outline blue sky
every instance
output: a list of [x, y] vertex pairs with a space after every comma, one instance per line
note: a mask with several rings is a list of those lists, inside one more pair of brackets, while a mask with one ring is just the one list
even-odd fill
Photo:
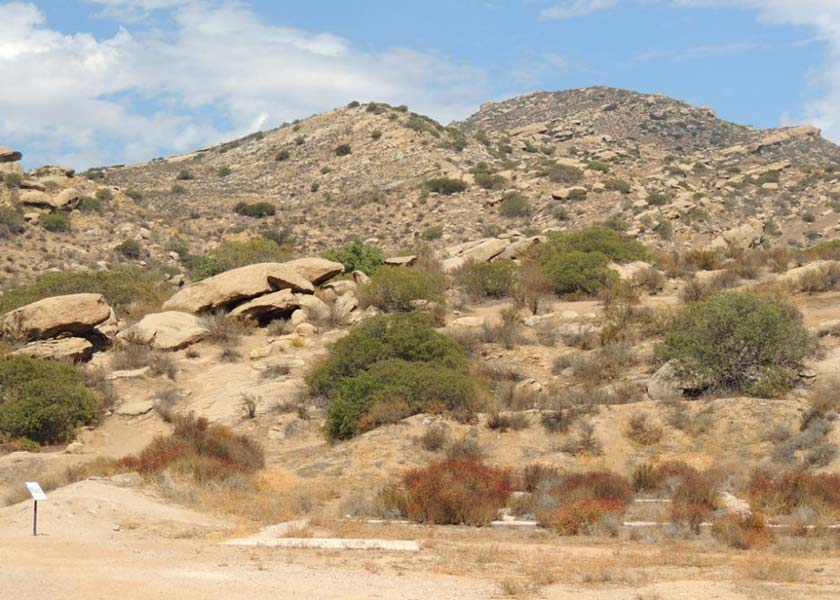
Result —
[[0, 79], [8, 84], [0, 95], [0, 144], [23, 150], [26, 167], [55, 162], [83, 168], [99, 164], [140, 161], [205, 145], [342, 105], [353, 99], [405, 103], [444, 122], [469, 115], [482, 101], [497, 100], [528, 91], [606, 85], [665, 94], [714, 109], [723, 118], [764, 128], [809, 121], [823, 128], [825, 136], [840, 142], [840, 14], [839, 0], [484, 0], [404, 2], [369, 0], [286, 2], [251, 0], [0, 0]]

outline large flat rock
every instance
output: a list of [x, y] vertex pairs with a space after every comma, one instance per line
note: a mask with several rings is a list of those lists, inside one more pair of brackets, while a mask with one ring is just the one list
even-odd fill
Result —
[[162, 307], [167, 311], [179, 311], [192, 313], [229, 308], [241, 302], [281, 289], [290, 289], [297, 292], [314, 293], [314, 285], [285, 263], [259, 263], [228, 271], [185, 287], [170, 298]]
[[93, 352], [93, 344], [84, 338], [71, 337], [51, 340], [43, 340], [32, 342], [13, 352], [12, 355], [23, 355], [38, 359], [79, 362], [89, 359]]
[[109, 319], [112, 310], [101, 294], [83, 293], [46, 298], [11, 311], [0, 318], [0, 331], [13, 338], [27, 340], [43, 340], [62, 334], [81, 336], [93, 333], [96, 326]]
[[344, 271], [343, 265], [339, 263], [318, 257], [307, 257], [288, 261], [284, 264], [304, 277], [314, 285], [318, 285], [340, 274]]

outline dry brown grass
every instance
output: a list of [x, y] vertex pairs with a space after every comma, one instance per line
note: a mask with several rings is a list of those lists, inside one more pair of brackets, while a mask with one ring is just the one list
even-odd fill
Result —
[[758, 581], [786, 583], [797, 583], [804, 582], [808, 579], [802, 566], [789, 559], [781, 559], [761, 554], [752, 554], [739, 564], [738, 571], [745, 578]]

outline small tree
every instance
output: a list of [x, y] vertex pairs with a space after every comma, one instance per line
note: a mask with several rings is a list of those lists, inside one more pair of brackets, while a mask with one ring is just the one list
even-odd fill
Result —
[[384, 263], [384, 255], [382, 251], [379, 247], [364, 243], [360, 238], [356, 238], [343, 246], [325, 251], [322, 255], [323, 257], [343, 264], [346, 272], [361, 271], [369, 275], [373, 275]]
[[713, 387], [734, 390], [763, 397], [776, 395], [789, 389], [802, 366], [803, 360], [815, 351], [815, 341], [802, 322], [801, 315], [791, 306], [747, 292], [725, 293], [687, 306], [674, 320], [657, 352], [661, 359], [675, 361], [680, 371], [698, 381]]

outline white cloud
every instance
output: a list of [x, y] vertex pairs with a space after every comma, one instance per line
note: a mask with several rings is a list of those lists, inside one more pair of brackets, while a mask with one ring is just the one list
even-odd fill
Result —
[[582, 16], [614, 7], [618, 2], [618, 0], [569, 0], [561, 4], [548, 8], [542, 10], [539, 15], [541, 20], [563, 20]]
[[484, 73], [431, 54], [400, 47], [377, 53], [359, 51], [346, 39], [327, 33], [308, 32], [262, 22], [246, 5], [236, 1], [166, 0], [94, 0], [108, 8], [150, 10], [164, 8], [165, 26], [144, 24], [121, 30], [109, 39], [97, 39], [86, 33], [67, 34], [45, 27], [45, 15], [29, 2], [0, 3], [0, 81], [8, 82], [0, 94], [0, 144], [26, 149], [28, 165], [51, 161], [81, 167], [104, 163], [146, 160], [158, 154], [184, 151], [329, 109], [355, 99], [404, 103], [444, 121], [469, 114], [488, 93]]
[[[801, 26], [811, 28], [816, 32], [816, 39], [826, 44], [828, 48], [828, 58], [826, 64], [817, 72], [812, 73], [812, 83], [822, 91], [821, 98], [805, 105], [802, 118], [822, 129], [827, 138], [840, 142], [840, 79], [840, 0], [672, 0], [672, 3], [682, 6], [732, 6], [753, 9], [766, 23]], [[784, 115], [784, 123], [790, 123], [790, 115]]]

